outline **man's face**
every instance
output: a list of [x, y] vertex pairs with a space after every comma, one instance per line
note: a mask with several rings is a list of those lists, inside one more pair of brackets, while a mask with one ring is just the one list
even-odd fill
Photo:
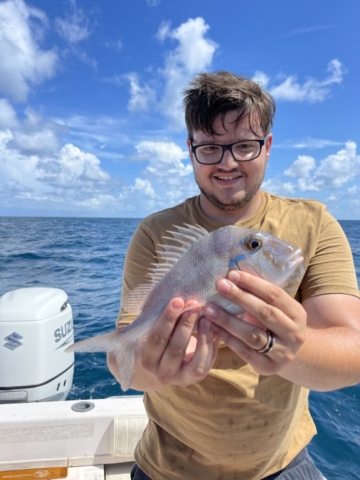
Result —
[[[241, 162], [235, 161], [229, 150], [225, 151], [221, 163], [213, 165], [204, 165], [199, 163], [192, 152], [189, 140], [188, 145], [191, 160], [194, 170], [195, 179], [202, 194], [202, 200], [211, 212], [233, 212], [241, 209], [251, 201], [260, 189], [265, 173], [267, 161], [269, 157], [273, 135], [269, 134], [258, 158], [247, 162]], [[258, 139], [265, 138], [257, 122], [256, 114], [252, 116], [251, 123], [256, 134], [251, 130], [248, 117], [236, 126], [233, 122], [237, 115], [237, 111], [230, 111], [225, 116], [223, 127], [220, 115], [215, 120], [213, 126], [217, 134], [210, 136], [201, 131], [193, 132], [193, 146], [211, 143], [222, 144], [228, 144], [243, 140]]]

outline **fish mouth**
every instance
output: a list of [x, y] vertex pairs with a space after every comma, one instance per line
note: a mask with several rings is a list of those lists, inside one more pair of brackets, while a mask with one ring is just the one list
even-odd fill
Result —
[[293, 270], [294, 270], [302, 263], [304, 259], [301, 253], [301, 252], [300, 248], [293, 253], [286, 263], [286, 269]]

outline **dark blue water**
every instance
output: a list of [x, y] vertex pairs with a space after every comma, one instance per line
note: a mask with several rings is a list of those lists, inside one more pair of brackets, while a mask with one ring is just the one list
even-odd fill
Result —
[[[67, 292], [74, 314], [75, 335], [77, 340], [112, 330], [119, 308], [123, 263], [130, 239], [138, 223], [139, 219], [31, 218], [0, 218], [0, 295], [12, 289], [34, 286], [44, 286], [61, 288]], [[318, 428], [318, 434], [310, 445], [310, 450], [317, 464], [328, 479], [341, 479], [358, 480], [360, 476], [360, 385], [334, 392], [311, 394], [311, 410]], [[108, 371], [104, 354], [77, 354], [74, 383], [68, 399], [104, 398], [122, 394], [119, 386]], [[342, 221], [342, 225], [352, 247], [358, 280], [360, 285], [360, 221]]]

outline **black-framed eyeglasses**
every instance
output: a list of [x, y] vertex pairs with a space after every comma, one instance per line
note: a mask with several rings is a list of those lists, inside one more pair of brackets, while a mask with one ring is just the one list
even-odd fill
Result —
[[197, 161], [201, 164], [210, 165], [220, 163], [224, 157], [225, 150], [230, 150], [231, 153], [235, 161], [241, 162], [245, 162], [253, 160], [259, 156], [264, 145], [268, 137], [260, 139], [243, 140], [229, 144], [209, 144], [193, 145], [193, 140], [190, 138], [191, 149]]

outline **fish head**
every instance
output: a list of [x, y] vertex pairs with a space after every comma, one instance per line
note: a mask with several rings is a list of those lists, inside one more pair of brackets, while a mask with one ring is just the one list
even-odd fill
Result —
[[243, 236], [237, 243], [229, 263], [229, 268], [245, 271], [261, 277], [281, 287], [298, 268], [299, 275], [303, 275], [304, 271], [302, 264], [303, 258], [301, 250], [278, 238], [270, 234], [263, 232], [254, 230], [250, 230], [250, 232]]

